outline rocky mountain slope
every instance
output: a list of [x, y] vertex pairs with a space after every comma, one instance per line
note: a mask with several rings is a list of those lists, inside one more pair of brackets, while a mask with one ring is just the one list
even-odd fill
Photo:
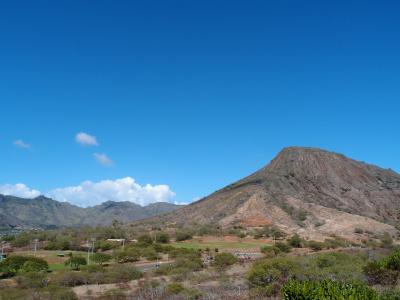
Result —
[[97, 225], [108, 225], [115, 219], [122, 222], [128, 222], [153, 216], [174, 210], [182, 206], [167, 203], [154, 203], [143, 207], [131, 202], [118, 202], [108, 201], [93, 207], [83, 208], [64, 202], [59, 202], [52, 199], [41, 196], [33, 199], [29, 199], [0, 195], [0, 227], [7, 228], [19, 227], [28, 228], [44, 228], [66, 226]]
[[387, 170], [368, 164], [350, 159], [342, 155], [314, 148], [291, 147], [283, 149], [268, 165], [251, 175], [181, 209], [161, 217], [152, 219], [167, 222], [187, 224], [196, 222], [202, 224], [215, 223], [226, 227], [231, 225], [258, 226], [273, 224], [288, 232], [296, 232], [313, 235], [327, 235], [332, 234], [349, 235], [353, 234], [355, 228], [376, 232], [385, 232], [396, 233], [394, 226], [399, 223], [400, 213], [400, 175], [391, 170]]

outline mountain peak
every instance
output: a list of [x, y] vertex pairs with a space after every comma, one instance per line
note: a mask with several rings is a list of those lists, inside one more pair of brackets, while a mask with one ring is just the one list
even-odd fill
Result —
[[306, 147], [287, 147], [282, 150], [268, 165], [249, 176], [222, 189], [180, 210], [169, 214], [163, 221], [169, 220], [177, 222], [217, 223], [222, 226], [229, 226], [237, 224], [248, 226], [260, 226], [268, 224], [273, 224], [289, 232], [299, 232], [320, 233], [326, 236], [338, 232], [338, 225], [343, 234], [354, 235], [354, 227], [361, 227], [367, 229], [373, 227], [381, 231], [391, 231], [395, 230], [393, 226], [400, 221], [400, 216], [392, 213], [400, 209], [400, 174], [348, 158], [340, 154], [316, 148]]

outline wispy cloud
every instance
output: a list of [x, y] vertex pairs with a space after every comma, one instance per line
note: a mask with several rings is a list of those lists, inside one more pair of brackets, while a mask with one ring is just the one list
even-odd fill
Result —
[[20, 139], [13, 141], [14, 146], [19, 147], [17, 148], [27, 149], [31, 149], [31, 145], [27, 143]]
[[88, 134], [84, 132], [81, 132], [77, 133], [75, 138], [76, 142], [84, 146], [98, 146], [99, 144], [95, 136]]
[[114, 165], [114, 163], [112, 159], [108, 157], [105, 153], [93, 153], [94, 157], [98, 163], [106, 167], [110, 167]]

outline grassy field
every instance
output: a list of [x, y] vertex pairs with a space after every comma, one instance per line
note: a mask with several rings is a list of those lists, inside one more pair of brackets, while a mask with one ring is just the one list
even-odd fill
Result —
[[52, 271], [57, 271], [62, 270], [69, 269], [69, 266], [67, 266], [63, 263], [56, 263], [52, 264], [49, 264], [49, 270]]
[[[55, 264], [62, 264], [67, 259], [66, 255], [71, 252], [75, 255], [82, 255], [86, 257], [86, 252], [76, 251], [68, 251], [70, 250], [64, 251], [43, 250], [39, 250], [35, 253], [37, 257], [45, 259], [50, 265]], [[11, 254], [15, 255], [30, 256], [34, 255], [34, 251], [16, 251]], [[58, 257], [59, 252], [60, 253], [64, 253], [66, 257]]]

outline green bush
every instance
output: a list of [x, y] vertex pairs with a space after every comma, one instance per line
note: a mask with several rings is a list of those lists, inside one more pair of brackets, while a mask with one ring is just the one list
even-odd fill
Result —
[[101, 241], [97, 241], [95, 247], [96, 245], [96, 249], [98, 249], [104, 251], [110, 250], [115, 248], [118, 247], [119, 244], [110, 242], [109, 241], [99, 240]]
[[396, 284], [399, 277], [399, 272], [396, 270], [387, 269], [383, 263], [379, 262], [369, 262], [363, 269], [364, 273], [369, 284], [374, 285], [378, 284], [385, 285], [394, 285]]
[[139, 271], [139, 270], [132, 266], [122, 265], [115, 265], [110, 268], [109, 269], [107, 273], [105, 274], [107, 282], [110, 283], [127, 282], [133, 280], [140, 279], [143, 275], [143, 273]]
[[308, 247], [315, 251], [319, 251], [323, 250], [324, 246], [324, 243], [315, 241], [309, 241], [307, 244]]
[[160, 243], [164, 244], [169, 243], [170, 239], [170, 237], [167, 233], [163, 232], [156, 232], [155, 235], [155, 241], [158, 243]]
[[158, 259], [159, 257], [157, 251], [150, 247], [142, 250], [142, 255], [148, 260], [153, 261]]
[[382, 260], [381, 263], [384, 268], [392, 270], [400, 271], [400, 252], [399, 250], [392, 253], [392, 254]]
[[112, 256], [104, 253], [94, 253], [96, 254], [92, 255], [91, 260], [96, 263], [100, 265], [101, 265], [111, 260]]
[[181, 285], [183, 284], [177, 283], [171, 283], [166, 286], [166, 292], [169, 294], [178, 294], [184, 291], [186, 289]]
[[318, 282], [312, 281], [304, 281], [302, 282], [293, 280], [285, 284], [282, 289], [283, 299], [286, 300], [298, 300], [302, 299], [313, 300], [342, 300], [346, 299], [359, 300], [377, 300], [380, 298], [375, 290], [361, 283], [342, 283], [330, 280], [326, 280]]
[[188, 231], [177, 231], [176, 234], [176, 241], [183, 241], [188, 240], [192, 238], [192, 234]]
[[13, 255], [0, 262], [0, 272], [11, 275], [16, 273], [19, 271], [31, 272], [34, 271], [45, 271], [48, 269], [48, 265], [47, 261], [37, 257], [29, 256], [21, 256]]
[[379, 300], [400, 300], [400, 290], [398, 289], [394, 289], [396, 290], [388, 290], [383, 292], [380, 296]]
[[301, 248], [303, 243], [303, 241], [298, 234], [293, 235], [290, 239], [289, 238], [287, 242], [291, 247], [296, 248]]
[[213, 264], [217, 269], [224, 269], [231, 265], [235, 264], [238, 260], [233, 254], [223, 252], [225, 253], [219, 253], [215, 256]]
[[113, 255], [116, 262], [121, 263], [134, 262], [139, 260], [141, 255], [140, 251], [136, 248], [134, 247], [130, 247], [122, 250], [116, 250]]
[[24, 247], [29, 245], [32, 239], [32, 237], [27, 234], [23, 233], [18, 235], [11, 241], [11, 245], [14, 247]]
[[274, 246], [282, 252], [287, 253], [291, 252], [292, 247], [289, 244], [281, 242], [277, 242]]
[[281, 253], [281, 251], [278, 247], [267, 245], [260, 247], [261, 252], [265, 254], [266, 257], [270, 258], [274, 257], [280, 253]]
[[333, 253], [316, 253], [316, 254], [292, 257], [288, 256], [279, 256], [262, 260], [254, 263], [247, 276], [251, 288], [261, 293], [269, 292], [279, 290], [278, 285], [290, 279], [320, 281], [326, 279], [330, 279], [348, 281], [359, 281], [364, 280], [363, 267], [366, 261], [366, 256], [359, 254]]
[[261, 261], [254, 263], [252, 267], [247, 276], [248, 281], [251, 288], [264, 287], [268, 287], [282, 279], [289, 278], [294, 274], [300, 269], [300, 264], [294, 259], [290, 257], [276, 257], [278, 258], [269, 259]]
[[152, 244], [153, 242], [153, 240], [151, 236], [147, 234], [145, 234], [138, 237], [138, 245], [141, 246], [148, 246]]

